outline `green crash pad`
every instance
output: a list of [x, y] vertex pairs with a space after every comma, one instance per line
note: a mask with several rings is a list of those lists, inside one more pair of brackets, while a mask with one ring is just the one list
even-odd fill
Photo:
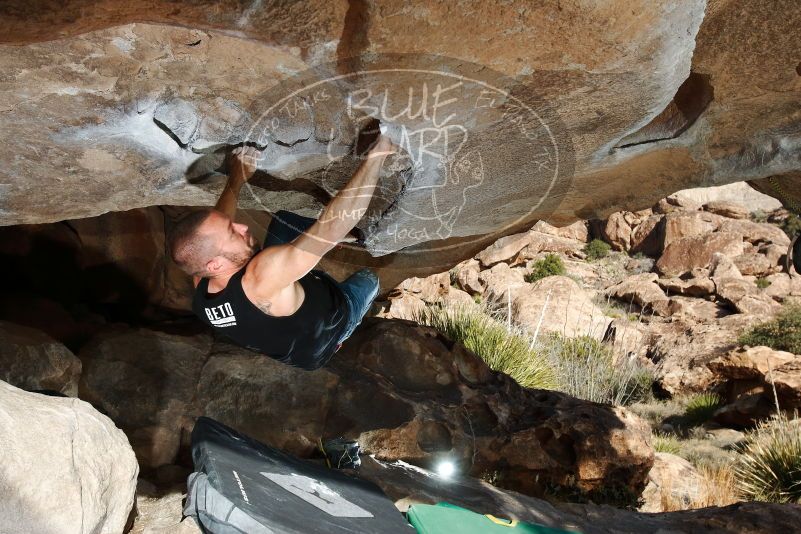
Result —
[[554, 534], [563, 534], [567, 533], [576, 534], [571, 531], [564, 530], [538, 525], [496, 518], [492, 516], [479, 514], [463, 508], [446, 503], [440, 503], [436, 505], [412, 505], [407, 512], [407, 518], [419, 534]]

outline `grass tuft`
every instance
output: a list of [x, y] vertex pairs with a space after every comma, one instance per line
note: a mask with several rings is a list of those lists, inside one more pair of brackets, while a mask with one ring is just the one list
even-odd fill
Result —
[[652, 372], [639, 364], [636, 360], [623, 357], [616, 360], [614, 352], [610, 346], [589, 336], [581, 336], [570, 338], [556, 334], [548, 334], [536, 347], [548, 360], [555, 371], [559, 390], [579, 398], [596, 402], [615, 405], [627, 405], [650, 397], [654, 377]]
[[655, 452], [660, 452], [673, 454], [679, 456], [682, 450], [681, 444], [678, 438], [672, 435], [652, 434], [652, 442]]
[[430, 305], [415, 311], [414, 318], [419, 323], [434, 327], [452, 340], [459, 342], [484, 360], [491, 369], [508, 374], [521, 385], [528, 388], [553, 389], [557, 386], [552, 368], [546, 359], [530, 348], [528, 339], [521, 333], [477, 310], [471, 310], [461, 307], [444, 307], [437, 305]]

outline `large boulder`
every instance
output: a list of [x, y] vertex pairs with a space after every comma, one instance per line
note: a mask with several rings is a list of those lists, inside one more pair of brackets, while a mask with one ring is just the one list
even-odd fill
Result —
[[99, 413], [86, 402], [73, 398], [54, 397], [24, 391], [0, 381], [0, 448], [3, 452], [3, 465], [0, 474], [0, 524], [5, 534], [49, 533], [116, 534], [123, 532], [133, 505], [139, 468], [125, 434], [107, 417]]
[[658, 257], [663, 252], [663, 241], [661, 233], [662, 226], [661, 223], [664, 217], [662, 214], [652, 214], [637, 225], [632, 234], [631, 239], [631, 245], [630, 249], [632, 253], [641, 253], [649, 256]]
[[719, 381], [736, 380], [762, 380], [767, 376], [771, 369], [776, 369], [786, 363], [793, 361], [797, 358], [794, 354], [784, 351], [779, 351], [763, 346], [754, 346], [735, 349], [711, 361], [707, 365], [718, 377]]
[[449, 273], [443, 272], [423, 278], [413, 277], [406, 280], [396, 287], [396, 292], [408, 293], [426, 302], [430, 303], [439, 301], [449, 292], [450, 286], [450, 280]]
[[764, 278], [769, 285], [761, 291], [762, 293], [780, 302], [790, 299], [801, 297], [801, 276], [796, 274], [792, 275], [785, 273], [775, 273]]
[[643, 503], [638, 509], [642, 512], [666, 512], [666, 505], [681, 509], [687, 509], [694, 503], [703, 500], [704, 483], [702, 476], [689, 461], [683, 458], [669, 453], [656, 452], [654, 465], [649, 473], [648, 483], [641, 496]]
[[691, 236], [678, 239], [668, 245], [656, 263], [656, 268], [661, 274], [669, 276], [680, 276], [696, 268], [708, 268], [714, 254], [719, 253], [732, 258], [743, 254], [742, 235], [737, 233], [720, 231], [702, 235]]
[[507, 263], [498, 263], [491, 268], [478, 273], [478, 282], [484, 289], [483, 294], [489, 299], [502, 301], [504, 303], [511, 299], [521, 291], [525, 289], [528, 284], [525, 280], [525, 270], [521, 267], [512, 268]]
[[40, 331], [0, 320], [0, 379], [22, 389], [31, 390], [49, 390], [75, 397], [78, 393], [78, 380], [81, 373], [81, 361], [68, 349], [62, 344]]
[[715, 375], [706, 364], [736, 348], [739, 335], [746, 329], [763, 321], [759, 316], [743, 314], [732, 314], [702, 322], [693, 319], [685, 322], [680, 316], [673, 316], [671, 323], [649, 325], [654, 341], [649, 352], [651, 358], [657, 365], [657, 388], [663, 393], [671, 396], [706, 391], [718, 382]]
[[776, 388], [780, 406], [784, 410], [796, 410], [801, 408], [801, 356], [797, 356], [794, 360], [788, 362], [776, 368], [772, 380]]
[[619, 283], [607, 288], [606, 293], [609, 296], [619, 300], [626, 304], [635, 304], [644, 310], [655, 313], [659, 315], [669, 315], [669, 299], [663, 290], [657, 283], [658, 275], [655, 273], [643, 273], [628, 277]]
[[715, 283], [709, 277], [696, 277], [684, 279], [672, 277], [670, 278], [660, 278], [655, 282], [669, 295], [682, 295], [690, 297], [704, 297], [714, 293], [715, 287]]
[[153, 468], [174, 462], [182, 442], [188, 438], [193, 414], [191, 410], [198, 378], [211, 346], [211, 338], [205, 334], [186, 335], [143, 329], [114, 328], [97, 335], [78, 353], [84, 365], [80, 383], [80, 397], [92, 403], [106, 414], [127, 433], [141, 466], [145, 468]]
[[479, 274], [481, 270], [479, 262], [471, 258], [455, 266], [454, 269], [457, 284], [465, 291], [472, 294], [478, 294], [483, 292], [484, 287], [479, 278]]
[[768, 213], [781, 207], [781, 202], [775, 198], [759, 191], [744, 181], [730, 184], [677, 191], [674, 196], [702, 203], [706, 210], [706, 205], [719, 206], [720, 203], [746, 207], [750, 211], [760, 211]]
[[601, 238], [612, 246], [616, 250], [624, 251], [629, 250], [631, 245], [632, 229], [625, 217], [624, 213], [618, 212], [612, 214], [600, 227]]
[[766, 294], [759, 292], [755, 284], [750, 280], [732, 277], [715, 279], [715, 292], [718, 298], [740, 313], [755, 315], [765, 319], [770, 317], [779, 311], [781, 307], [776, 301]]
[[743, 239], [753, 244], [764, 243], [771, 244], [775, 244], [786, 247], [790, 245], [790, 239], [781, 229], [774, 225], [769, 223], [760, 223], [748, 220], [740, 219], [727, 219], [720, 224], [719, 231], [724, 232], [738, 233], [743, 236]]
[[[111, 0], [65, 7], [10, 0], [0, 20], [3, 64], [8, 74], [0, 100], [9, 126], [2, 134], [6, 177], [1, 224], [55, 221], [156, 204], [212, 205], [224, 185], [218, 171], [224, 149], [247, 140], [266, 108], [309, 80], [292, 78], [314, 66], [319, 77], [337, 77], [339, 85], [302, 105], [278, 108], [289, 112], [263, 137], [253, 136], [268, 154], [242, 205], [254, 209], [283, 207], [308, 214], [316, 213], [355, 168], [351, 152], [361, 114], [371, 114], [394, 126], [433, 127], [431, 113], [402, 113], [413, 88], [416, 105], [422, 89], [422, 67], [497, 87], [501, 97], [478, 107], [473, 86], [441, 113], [469, 137], [465, 150], [422, 165], [403, 166], [413, 187], [397, 187], [394, 174], [366, 224], [368, 249], [375, 256], [411, 248], [430, 252], [424, 265], [405, 263], [406, 277], [440, 271], [474, 254], [502, 235], [523, 231], [539, 218], [560, 226], [582, 218], [604, 218], [614, 211], [644, 209], [668, 193], [689, 187], [770, 178], [795, 199], [800, 164], [793, 149], [797, 134], [794, 30], [798, 19], [793, 2], [707, 5], [703, 0], [684, 0], [676, 10], [670, 2], [610, 2], [575, 5], [513, 3], [509, 10], [523, 15], [508, 18], [491, 2], [477, 2], [473, 10], [428, 9], [422, 28], [395, 13], [364, 4], [300, 2], [294, 6], [157, 0], [143, 4]], [[536, 106], [549, 128], [504, 112], [521, 108], [510, 99], [533, 95], [550, 106]], [[522, 157], [509, 142], [523, 131], [549, 150], [540, 157]], [[395, 77], [377, 82], [353, 74], [389, 68]], [[463, 29], [478, 18], [485, 24], [466, 35]], [[584, 37], [580, 43], [564, 38], [566, 31]], [[373, 91], [360, 104], [355, 91]], [[233, 59], [260, 56], [258, 63]], [[29, 149], [46, 144], [52, 152]]]
[[663, 250], [673, 243], [685, 237], [694, 237], [704, 235], [714, 231], [718, 229], [724, 218], [713, 213], [694, 211], [676, 211], [666, 215], [662, 221], [661, 233]]
[[584, 243], [571, 237], [566, 237], [561, 235], [532, 230], [528, 244], [519, 251], [514, 259], [515, 264], [528, 260], [541, 257], [543, 253], [560, 253], [567, 256], [580, 257], [584, 257], [582, 250]]
[[572, 224], [561, 227], [556, 227], [544, 221], [538, 221], [532, 228], [533, 231], [537, 231], [543, 233], [574, 240], [585, 242], [589, 241], [589, 231], [587, 221], [579, 220]]
[[714, 200], [706, 203], [702, 206], [704, 210], [727, 218], [742, 219], [748, 218], [750, 212], [747, 207], [742, 204], [734, 202], [722, 200]]
[[484, 362], [457, 343], [452, 343], [430, 328], [394, 320], [368, 319], [326, 368], [308, 373], [228, 345], [217, 345], [203, 370], [197, 392], [198, 411], [268, 443], [304, 456], [313, 452], [320, 437], [344, 436], [359, 440], [367, 453], [384, 460], [400, 460], [430, 468], [447, 457], [458, 465], [461, 471], [477, 476], [493, 474], [501, 485], [529, 492], [541, 491], [545, 483], [572, 484], [584, 490], [620, 485], [640, 490], [653, 459], [647, 424], [623, 409], [578, 400], [557, 392], [523, 389], [507, 376], [491, 372]]
[[791, 413], [801, 407], [801, 372], [801, 357], [788, 352], [775, 350], [762, 346], [737, 348], [707, 363], [707, 367], [714, 374], [725, 405], [715, 413], [715, 420], [723, 424], [740, 428], [752, 426], [757, 422], [775, 413], [777, 400], [781, 410]]
[[569, 337], [585, 335], [598, 339], [602, 339], [611, 320], [595, 302], [589, 292], [585, 291], [575, 280], [566, 276], [548, 276], [534, 283], [521, 287], [512, 296], [512, 320], [534, 333], [539, 325], [540, 333], [553, 332]]
[[532, 237], [531, 232], [524, 232], [517, 234], [510, 235], [501, 238], [475, 256], [484, 268], [488, 268], [502, 261], [508, 261], [518, 254], [518, 252], [529, 244]]

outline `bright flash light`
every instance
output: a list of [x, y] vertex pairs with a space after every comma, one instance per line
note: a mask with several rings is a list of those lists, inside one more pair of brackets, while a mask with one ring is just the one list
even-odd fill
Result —
[[439, 476], [443, 478], [447, 479], [452, 477], [456, 471], [456, 467], [452, 461], [445, 460], [441, 462], [436, 466], [436, 470]]

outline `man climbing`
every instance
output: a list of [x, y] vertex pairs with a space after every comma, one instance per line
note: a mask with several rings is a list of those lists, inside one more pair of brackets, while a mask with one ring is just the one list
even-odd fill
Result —
[[394, 145], [384, 135], [380, 135], [349, 182], [329, 203], [316, 221], [285, 211], [275, 212], [269, 225], [264, 245], [261, 251], [246, 225], [234, 222], [239, 191], [254, 173], [259, 153], [253, 147], [239, 147], [229, 157], [229, 179], [215, 207], [194, 212], [181, 219], [172, 230], [169, 239], [171, 254], [177, 265], [194, 277], [193, 311], [207, 324], [239, 345], [267, 355], [282, 362], [309, 370], [322, 366], [352, 333], [369, 309], [379, 290], [378, 277], [368, 269], [359, 270], [341, 283], [315, 267], [324, 255], [340, 242], [345, 240], [366, 211], [376, 186], [383, 160], [394, 151]]

